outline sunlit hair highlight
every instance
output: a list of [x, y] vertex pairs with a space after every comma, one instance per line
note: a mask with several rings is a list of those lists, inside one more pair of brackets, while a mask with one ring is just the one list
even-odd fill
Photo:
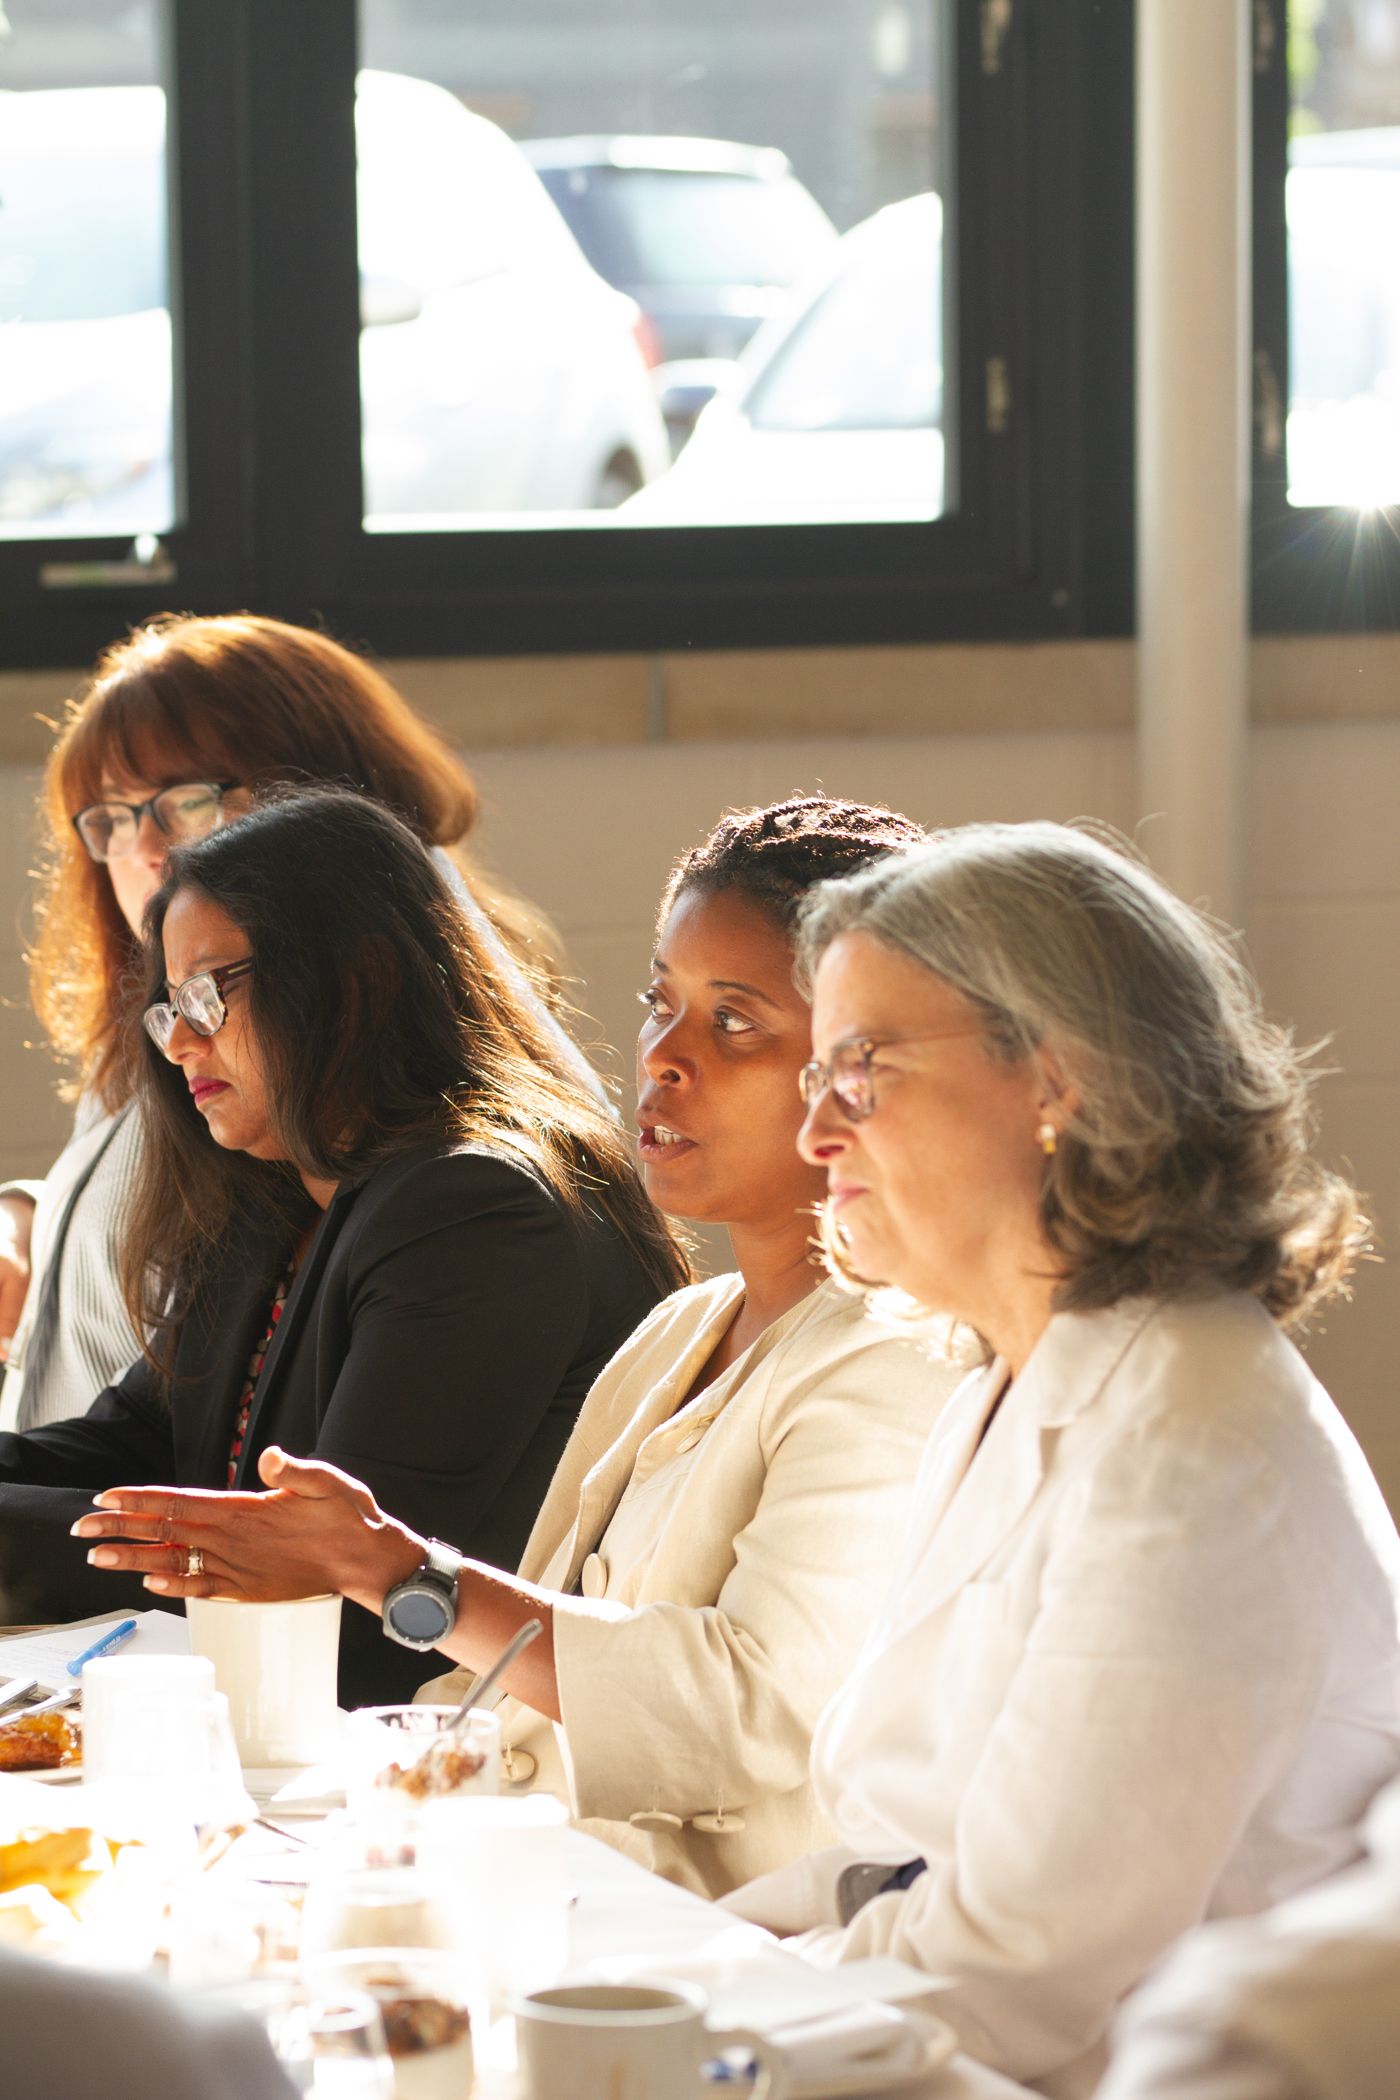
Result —
[[[126, 1024], [138, 1049], [133, 1080], [144, 1138], [122, 1249], [122, 1295], [155, 1363], [168, 1369], [177, 1329], [209, 1264], [223, 1261], [236, 1215], [247, 1215], [290, 1238], [314, 1217], [303, 1181], [354, 1182], [421, 1143], [475, 1145], [514, 1160], [576, 1212], [590, 1210], [614, 1223], [661, 1295], [689, 1281], [689, 1267], [670, 1229], [646, 1196], [623, 1129], [585, 1085], [535, 1005], [500, 968], [488, 940], [459, 907], [422, 842], [382, 806], [348, 792], [275, 790], [239, 822], [170, 852], [165, 882], [147, 908], [147, 940], [127, 987]], [[277, 1159], [266, 1161], [218, 1147], [193, 1102], [183, 1069], [160, 1053], [140, 1026], [139, 1011], [166, 996], [162, 930], [171, 901], [187, 889], [215, 905], [246, 937], [255, 967], [236, 992], [262, 1074]]]
[[926, 841], [928, 833], [912, 819], [885, 807], [818, 795], [791, 796], [775, 804], [728, 810], [705, 839], [676, 860], [663, 891], [658, 913], [658, 931], [682, 891], [737, 894], [767, 910], [790, 935], [795, 934], [801, 904], [817, 884], [854, 872], [881, 856]]

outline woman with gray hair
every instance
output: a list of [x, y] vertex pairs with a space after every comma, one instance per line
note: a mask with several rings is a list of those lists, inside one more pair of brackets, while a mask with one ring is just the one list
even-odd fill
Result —
[[1400, 1542], [1359, 1447], [1285, 1333], [1343, 1283], [1365, 1233], [1353, 1191], [1312, 1160], [1305, 1069], [1286, 1035], [1263, 1020], [1253, 985], [1228, 941], [1124, 853], [1074, 828], [971, 826], [813, 893], [804, 917], [804, 957], [814, 979], [814, 1048], [800, 1149], [828, 1172], [825, 1232], [833, 1268], [849, 1282], [955, 1318], [984, 1359], [938, 1418], [888, 1606], [814, 1740], [815, 1787], [845, 1846], [747, 1886], [730, 1904], [782, 1932], [809, 1931], [805, 1951], [821, 1962], [889, 1952], [948, 1980], [938, 2004], [971, 2054], [1061, 2100], [1093, 2090], [1113, 2007], [1178, 1935], [1204, 1918], [1260, 1910], [1354, 1860], [1365, 1804], [1400, 1762]]

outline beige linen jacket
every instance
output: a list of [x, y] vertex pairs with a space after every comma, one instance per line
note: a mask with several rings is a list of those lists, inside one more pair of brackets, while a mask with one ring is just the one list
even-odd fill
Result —
[[[1008, 1366], [999, 1360], [951, 1399], [929, 1444], [898, 1577], [855, 1670], [814, 1731], [813, 1768], [818, 1795], [847, 1848], [801, 1862], [730, 1898], [732, 1908], [780, 1932], [812, 1928], [802, 1950], [817, 1962], [891, 1954], [944, 1978], [937, 2008], [976, 2059], [1056, 2100], [1086, 2100], [1099, 2082], [1110, 2015], [1178, 1936], [1205, 1919], [1262, 1911], [1355, 1861], [1364, 1809], [1400, 1766], [1400, 1540], [1362, 1453], [1327, 1395], [1257, 1300], [1223, 1295], [1055, 1314], [998, 1408]], [[905, 1890], [878, 1894], [838, 1931], [841, 1875], [854, 1856], [890, 1864], [922, 1857], [928, 1869]]]
[[[680, 1404], [740, 1304], [742, 1280], [731, 1274], [685, 1289], [657, 1309], [605, 1369], [586, 1400], [520, 1564], [523, 1577], [568, 1594], [554, 1608], [554, 1638], [562, 1728], [511, 1699], [501, 1705], [506, 1742], [539, 1761], [532, 1783], [563, 1793], [587, 1828], [666, 1876], [708, 1894], [720, 1893], [831, 1838], [808, 1781], [811, 1734], [819, 1711], [849, 1670], [883, 1596], [925, 1439], [956, 1374], [936, 1360], [923, 1338], [889, 1333], [828, 1282], [774, 1323], [730, 1369], [685, 1406]], [[617, 1505], [661, 1474], [640, 1560], [614, 1555], [607, 1533]], [[457, 1696], [468, 1675], [457, 1671], [419, 1696]]]

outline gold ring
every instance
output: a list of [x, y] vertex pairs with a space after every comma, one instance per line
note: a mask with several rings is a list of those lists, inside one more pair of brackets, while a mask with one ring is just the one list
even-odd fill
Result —
[[197, 1547], [187, 1548], [186, 1568], [185, 1572], [187, 1577], [199, 1576], [203, 1573], [204, 1565], [204, 1557], [201, 1549]]

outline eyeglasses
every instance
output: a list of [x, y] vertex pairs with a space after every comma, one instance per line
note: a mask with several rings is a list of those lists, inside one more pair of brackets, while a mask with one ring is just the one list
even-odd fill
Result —
[[91, 859], [101, 864], [128, 855], [136, 845], [142, 818], [148, 813], [165, 837], [177, 842], [199, 838], [210, 832], [220, 821], [222, 798], [240, 783], [234, 781], [181, 783], [165, 788], [144, 802], [134, 804], [112, 801], [95, 803], [79, 811], [71, 820]]
[[214, 1036], [225, 1025], [228, 1015], [224, 994], [227, 986], [247, 975], [253, 968], [251, 957], [190, 976], [171, 991], [169, 1002], [159, 1002], [146, 1009], [143, 1017], [145, 1027], [158, 1048], [165, 1052], [170, 1042], [178, 1019], [183, 1019], [196, 1034], [206, 1038]]
[[888, 1047], [954, 1039], [981, 1034], [980, 1028], [974, 1025], [929, 1035], [901, 1038], [856, 1038], [836, 1046], [829, 1064], [815, 1058], [803, 1066], [797, 1076], [801, 1098], [809, 1111], [828, 1089], [849, 1122], [865, 1121], [875, 1110], [873, 1059], [878, 1050]]

